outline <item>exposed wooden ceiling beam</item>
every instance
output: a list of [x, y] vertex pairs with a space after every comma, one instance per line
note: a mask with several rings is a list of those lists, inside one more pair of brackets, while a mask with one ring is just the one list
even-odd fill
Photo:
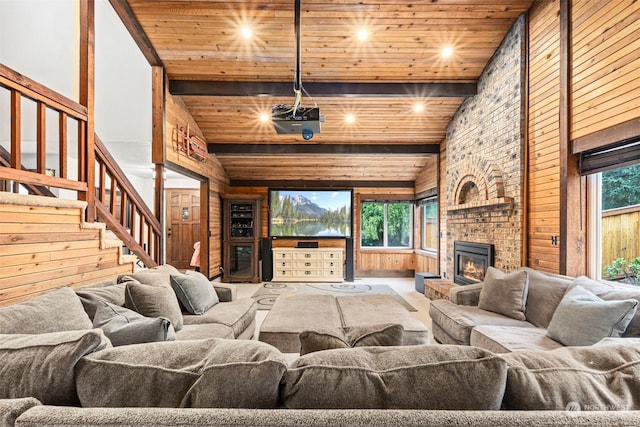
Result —
[[440, 153], [440, 148], [439, 144], [323, 144], [238, 144], [208, 143], [208, 152], [218, 155], [297, 155], [301, 154], [305, 155], [322, 154], [355, 155], [369, 155], [373, 154], [394, 155], [434, 155]]
[[310, 181], [300, 180], [230, 180], [230, 186], [235, 187], [268, 187], [275, 188], [280, 187], [285, 188], [411, 188], [415, 186], [415, 181], [377, 181], [355, 180], [338, 180], [332, 181], [326, 180], [318, 181], [314, 180]]
[[[441, 97], [470, 97], [477, 94], [477, 83], [382, 83], [310, 82], [304, 84], [304, 89], [313, 96], [320, 97]], [[289, 96], [293, 95], [293, 82], [217, 81], [187, 80], [169, 80], [169, 90], [172, 95], [197, 96]]]

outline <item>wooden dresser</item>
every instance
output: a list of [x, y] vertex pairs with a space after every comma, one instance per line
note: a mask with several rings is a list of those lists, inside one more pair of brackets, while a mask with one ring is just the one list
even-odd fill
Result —
[[280, 281], [340, 282], [344, 280], [344, 252], [342, 248], [273, 248], [273, 281]]

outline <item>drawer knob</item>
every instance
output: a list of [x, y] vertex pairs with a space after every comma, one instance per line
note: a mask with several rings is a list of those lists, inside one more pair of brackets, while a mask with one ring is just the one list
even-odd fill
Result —
[[304, 258], [310, 258], [311, 256], [311, 254], [307, 253], [303, 255], [306, 257]]
[[305, 265], [305, 266], [309, 267], [307, 266], [311, 266], [311, 263], [310, 262], [306, 262]]

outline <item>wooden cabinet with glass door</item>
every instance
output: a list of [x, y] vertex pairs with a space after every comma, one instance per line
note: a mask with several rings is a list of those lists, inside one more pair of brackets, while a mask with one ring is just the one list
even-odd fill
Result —
[[261, 235], [261, 217], [262, 197], [250, 195], [230, 195], [223, 198], [223, 282], [247, 282], [256, 283], [260, 282], [259, 263], [259, 246]]

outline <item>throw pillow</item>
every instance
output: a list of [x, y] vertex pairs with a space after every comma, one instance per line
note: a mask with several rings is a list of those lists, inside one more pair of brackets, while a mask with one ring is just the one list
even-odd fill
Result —
[[193, 272], [189, 275], [183, 274], [170, 274], [171, 285], [178, 299], [187, 312], [191, 314], [200, 315], [204, 313], [219, 302], [217, 294], [208, 278], [201, 273]]
[[576, 286], [567, 292], [556, 309], [547, 329], [547, 336], [567, 346], [585, 346], [592, 345], [606, 337], [620, 337], [637, 311], [638, 301], [634, 299], [606, 301], [580, 286]]
[[80, 361], [76, 370], [76, 382], [80, 401], [83, 407], [213, 407], [236, 408], [277, 408], [279, 404], [279, 385], [287, 366], [286, 358], [273, 346], [254, 340], [205, 339], [201, 340], [142, 344], [118, 347], [90, 355]]
[[300, 355], [304, 355], [310, 353], [318, 351], [351, 347], [347, 341], [343, 331], [341, 328], [319, 328], [314, 330], [307, 330], [303, 331], [299, 334], [300, 346]]
[[478, 308], [497, 313], [519, 320], [526, 320], [525, 313], [528, 289], [528, 273], [522, 270], [507, 274], [493, 267], [489, 267], [485, 276], [484, 283], [480, 292]]
[[147, 317], [164, 317], [170, 320], [175, 330], [178, 331], [182, 328], [183, 322], [182, 312], [175, 294], [169, 287], [149, 285], [140, 283], [134, 280], [132, 280], [126, 283], [125, 294], [125, 307], [133, 310]]
[[171, 341], [175, 340], [175, 331], [170, 321], [164, 317], [152, 318], [146, 317], [134, 311], [103, 301], [100, 306], [96, 311], [93, 323], [93, 327], [101, 328], [114, 346], [118, 346], [131, 344], [162, 341]]
[[0, 335], [0, 399], [9, 399], [27, 397], [33, 397], [48, 405], [79, 405], [79, 400], [76, 391], [74, 370], [78, 361], [84, 356], [112, 346], [100, 328], [79, 331], [67, 331], [30, 335], [18, 334]]
[[[592, 292], [604, 300], [608, 301], [613, 300], [634, 299], [640, 301], [640, 286], [636, 286], [619, 283], [602, 281], [595, 281], [585, 276], [579, 276], [574, 281], [575, 285], [579, 285]], [[638, 309], [623, 335], [623, 337], [640, 337], [640, 309]]]
[[34, 297], [26, 301], [0, 308], [0, 334], [35, 334], [74, 330], [92, 329], [92, 323], [84, 309], [80, 299], [70, 287], [62, 287]]
[[496, 410], [500, 408], [506, 382], [506, 363], [498, 356], [488, 351], [474, 347], [443, 345], [413, 345], [409, 346], [348, 348], [316, 352], [302, 356], [291, 363], [284, 375], [281, 388], [281, 397], [286, 408], [295, 409], [408, 409], [451, 410]]
[[370, 346], [399, 346], [403, 344], [404, 334], [404, 329], [402, 325], [398, 324], [376, 324], [378, 325], [354, 326], [341, 328], [308, 330], [301, 332], [299, 336], [301, 347], [300, 354], [303, 355], [317, 351], [341, 348], [361, 347]]
[[103, 301], [120, 306], [124, 306], [125, 302], [125, 283], [118, 283], [108, 282], [101, 286], [84, 287], [75, 290], [83, 305], [85, 310], [91, 319], [93, 320], [96, 310], [101, 306]]
[[170, 282], [170, 274], [180, 274], [179, 270], [170, 265], [166, 264], [134, 273], [123, 274], [118, 277], [118, 283], [122, 283], [127, 282], [133, 279], [141, 283], [151, 285], [171, 287]]
[[622, 345], [577, 347], [565, 347], [549, 351], [536, 351], [516, 352], [500, 355], [508, 364], [507, 382], [503, 405], [506, 410], [587, 410], [595, 411], [624, 410], [640, 410], [640, 346]]

